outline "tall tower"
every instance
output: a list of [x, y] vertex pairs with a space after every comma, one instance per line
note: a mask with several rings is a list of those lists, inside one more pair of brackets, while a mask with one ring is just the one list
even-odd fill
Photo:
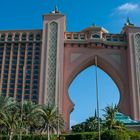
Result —
[[[62, 93], [63, 93], [63, 87], [61, 87], [60, 83], [63, 83], [63, 72], [64, 46], [64, 42], [65, 22], [65, 16], [60, 13], [56, 7], [54, 11], [53, 11], [49, 14], [43, 15], [43, 28], [42, 49], [41, 62], [40, 79], [43, 79], [41, 80], [40, 81], [40, 92], [39, 92], [41, 95], [38, 103], [53, 104], [60, 107], [58, 108], [62, 108], [61, 101], [62, 96], [59, 95]], [[61, 51], [61, 56], [60, 54]]]
[[136, 120], [140, 120], [140, 27], [136, 27], [130, 22], [129, 18], [128, 18], [126, 23], [123, 29], [123, 30], [126, 35], [128, 42], [127, 56], [128, 66], [128, 70], [129, 76], [128, 74], [129, 80], [129, 84], [130, 100], [131, 112], [130, 116], [134, 119]]

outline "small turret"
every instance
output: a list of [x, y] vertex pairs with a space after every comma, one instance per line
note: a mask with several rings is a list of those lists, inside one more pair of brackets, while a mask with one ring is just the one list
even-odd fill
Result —
[[51, 11], [52, 14], [56, 14], [60, 13], [57, 6], [56, 5], [53, 11]]
[[129, 27], [130, 27], [130, 28], [135, 26], [136, 25], [132, 24], [129, 17], [127, 17], [126, 23], [125, 23], [123, 28], [122, 29], [121, 33], [124, 34]]
[[126, 20], [125, 26], [133, 26], [135, 25], [130, 22], [130, 19], [131, 18], [127, 17], [127, 22]]

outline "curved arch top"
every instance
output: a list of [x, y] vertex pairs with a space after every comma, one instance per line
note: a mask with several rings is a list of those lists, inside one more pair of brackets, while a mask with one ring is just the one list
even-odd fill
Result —
[[108, 74], [116, 84], [120, 92], [120, 101], [118, 106], [119, 106], [120, 111], [124, 113], [125, 114], [130, 114], [130, 111], [126, 105], [125, 107], [126, 101], [129, 105], [129, 98], [128, 94], [126, 97], [126, 95], [128, 92], [127, 87], [128, 89], [127, 80], [125, 77], [126, 74], [127, 76], [127, 69], [125, 69], [127, 64], [127, 63], [125, 60], [126, 55], [122, 52], [125, 50], [118, 50], [114, 51], [110, 50], [106, 51], [100, 51], [95, 49], [95, 50], [91, 52], [91, 50], [86, 48], [79, 48], [75, 46], [73, 48], [65, 47], [65, 57], [64, 78], [64, 104], [67, 104], [67, 110], [64, 105], [63, 111], [64, 110], [65, 110], [67, 115], [65, 116], [68, 118], [70, 113], [73, 109], [73, 104], [68, 94], [68, 90], [69, 86], [75, 77], [82, 71], [88, 67], [92, 65], [95, 65], [95, 56], [97, 56], [98, 60], [98, 67], [100, 68]]

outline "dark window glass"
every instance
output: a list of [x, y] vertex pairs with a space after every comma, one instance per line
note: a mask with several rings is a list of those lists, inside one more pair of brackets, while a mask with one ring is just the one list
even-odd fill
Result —
[[7, 39], [8, 41], [12, 41], [12, 36], [13, 35], [9, 34]]
[[19, 40], [19, 34], [15, 34], [15, 39], [14, 37], [15, 41], [17, 41]]

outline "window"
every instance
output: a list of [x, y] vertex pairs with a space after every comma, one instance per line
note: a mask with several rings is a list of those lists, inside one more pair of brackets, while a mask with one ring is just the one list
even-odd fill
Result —
[[19, 41], [19, 34], [15, 34], [14, 40], [17, 41]]
[[1, 37], [1, 41], [5, 41], [5, 34], [2, 34]]
[[30, 80], [26, 80], [26, 83], [29, 84], [30, 84]]
[[34, 77], [34, 79], [38, 79], [38, 75], [34, 75], [33, 79]]
[[33, 80], [33, 84], [38, 84], [38, 80]]
[[[9, 92], [9, 93], [14, 93], [14, 89], [10, 89]], [[14, 94], [12, 94], [12, 95], [13, 95]]]
[[7, 83], [7, 81], [9, 80], [5, 79], [3, 80], [3, 84]]
[[66, 38], [67, 36], [67, 39], [72, 39], [72, 35], [71, 34], [67, 34]]
[[12, 69], [16, 69], [16, 65], [12, 65]]
[[32, 55], [32, 54], [31, 50], [29, 53], [28, 51], [28, 55]]
[[40, 47], [36, 47], [35, 50], [36, 51], [40, 51]]
[[83, 39], [81, 40], [85, 39], [85, 34], [80, 34], [80, 39]]
[[11, 79], [10, 82], [11, 83], [15, 83], [15, 80]]
[[[28, 95], [25, 95], [24, 99], [27, 99], [25, 100], [29, 99], [29, 96]], [[29, 93], [25, 91], [25, 94], [29, 94]]]
[[35, 52], [35, 55], [39, 55], [41, 53], [39, 52]]
[[13, 55], [17, 55], [17, 51], [13, 51]]
[[23, 80], [22, 79], [18, 79], [18, 84], [22, 84]]
[[21, 89], [17, 89], [17, 93], [20, 94], [22, 94], [22, 90]]
[[111, 37], [107, 37], [106, 39], [107, 41], [111, 41]]
[[6, 93], [6, 89], [2, 89], [2, 93]]
[[4, 74], [8, 74], [8, 70], [4, 70]]
[[26, 79], [30, 79], [31, 77], [31, 75], [26, 75]]
[[29, 40], [32, 41], [34, 37], [33, 34], [30, 34], [29, 36]]
[[39, 41], [41, 40], [41, 35], [39, 34], [36, 35], [36, 40]]
[[99, 39], [100, 37], [101, 36], [97, 34], [93, 34], [92, 37], [92, 38]]
[[118, 41], [118, 38], [114, 37], [113, 36], [113, 41]]
[[14, 88], [14, 84], [9, 86], [11, 87], [9, 88]]
[[31, 69], [31, 65], [27, 65], [26, 67], [27, 69]]
[[23, 33], [22, 36], [22, 41], [26, 41], [26, 35], [27, 37], [26, 33]]
[[73, 37], [74, 39], [78, 39], [78, 34], [74, 34]]
[[12, 41], [12, 34], [9, 34], [7, 38], [8, 41]]
[[11, 75], [11, 79], [14, 79], [15, 77], [15, 75]]
[[33, 94], [32, 99], [37, 99], [38, 98], [35, 94], [34, 96]]
[[3, 84], [2, 87], [3, 88], [7, 88], [7, 84]]
[[32, 47], [28, 47], [28, 51], [32, 51]]
[[12, 90], [10, 90], [9, 93], [9, 97], [14, 97], [14, 94], [11, 94], [15, 92]]

